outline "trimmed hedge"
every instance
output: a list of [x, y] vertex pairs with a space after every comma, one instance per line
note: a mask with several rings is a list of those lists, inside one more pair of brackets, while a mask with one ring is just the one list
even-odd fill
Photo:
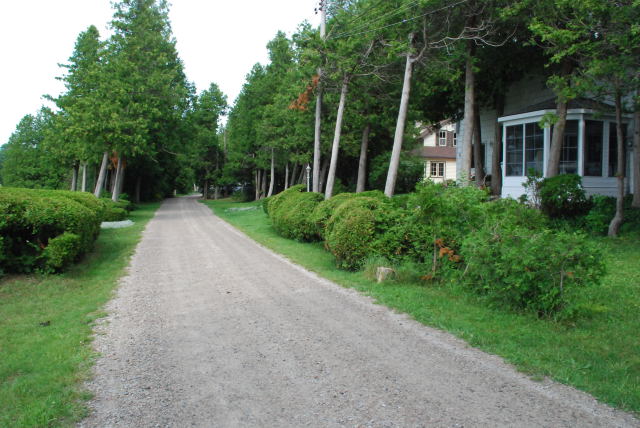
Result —
[[0, 270], [7, 272], [26, 273], [38, 270], [49, 272], [60, 271], [91, 249], [100, 229], [100, 224], [106, 206], [90, 194], [77, 192], [7, 188], [0, 188], [0, 234], [3, 238], [0, 247]]
[[275, 230], [284, 237], [301, 241], [311, 241], [318, 240], [315, 224], [311, 221], [311, 214], [318, 204], [324, 199], [322, 194], [311, 192], [299, 192], [293, 191], [284, 195], [277, 200], [271, 201], [269, 211]]

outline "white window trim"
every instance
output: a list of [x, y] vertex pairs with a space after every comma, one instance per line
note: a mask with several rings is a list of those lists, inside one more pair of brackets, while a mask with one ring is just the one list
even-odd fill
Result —
[[[440, 147], [446, 146], [447, 140], [446, 136], [446, 132], [445, 130], [441, 130], [439, 131], [438, 140], [438, 146], [442, 146]], [[444, 145], [443, 143], [444, 141]]]

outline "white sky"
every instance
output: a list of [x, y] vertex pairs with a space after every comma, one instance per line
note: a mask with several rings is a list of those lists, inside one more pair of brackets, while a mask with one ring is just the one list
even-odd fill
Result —
[[[214, 81], [227, 96], [229, 103], [233, 103], [240, 90], [246, 75], [257, 61], [265, 64], [268, 60], [266, 45], [280, 29], [290, 35], [304, 19], [317, 26], [320, 19], [313, 13], [318, 0], [172, 0], [170, 19], [179, 54], [184, 63], [187, 78], [196, 84], [198, 92], [207, 88]], [[0, 5], [0, 39], [2, 43], [2, 63], [0, 71], [0, 144], [5, 144], [23, 115], [35, 113], [46, 101], [41, 98], [43, 94], [57, 95], [64, 90], [63, 84], [55, 79], [64, 72], [57, 64], [67, 62], [73, 51], [77, 35], [91, 25], [95, 25], [104, 40], [108, 34], [107, 26], [113, 15], [109, 0], [1, 0]]]

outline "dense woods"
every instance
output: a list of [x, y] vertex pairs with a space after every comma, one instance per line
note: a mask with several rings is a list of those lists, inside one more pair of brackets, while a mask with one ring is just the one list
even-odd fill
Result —
[[[67, 91], [54, 99], [57, 108], [26, 115], [0, 153], [4, 185], [108, 192], [115, 201], [123, 191], [135, 200], [159, 198], [176, 191], [187, 192], [196, 184], [208, 198], [240, 191], [249, 199], [261, 199], [301, 182], [328, 197], [343, 191], [383, 190], [387, 196], [411, 191], [424, 172], [422, 159], [410, 156], [419, 130], [416, 124], [433, 124], [445, 119], [459, 120], [466, 131], [460, 140], [458, 182], [468, 185], [472, 175], [480, 186], [490, 183], [493, 194], [500, 194], [500, 150], [492, 150], [491, 170], [485, 170], [483, 144], [496, 148], [501, 136], [481, 136], [478, 111], [485, 107], [501, 111], [509, 86], [529, 73], [542, 74], [557, 96], [557, 113], [547, 120], [554, 125], [548, 175], [556, 175], [568, 101], [584, 95], [614, 104], [620, 114], [638, 111], [639, 5], [631, 0], [595, 2], [588, 0], [567, 1], [437, 0], [327, 0], [320, 2], [321, 29], [313, 28], [304, 21], [290, 37], [279, 31], [268, 44], [269, 64], [256, 63], [247, 75], [242, 91], [229, 109], [226, 97], [214, 83], [199, 95], [185, 75], [171, 31], [167, 3], [162, 0], [124, 0], [114, 4], [113, 35], [103, 41], [93, 25], [79, 35], [74, 50], [61, 71]], [[619, 156], [624, 156], [623, 132], [619, 132]], [[615, 174], [623, 183], [625, 171], [623, 167]]]

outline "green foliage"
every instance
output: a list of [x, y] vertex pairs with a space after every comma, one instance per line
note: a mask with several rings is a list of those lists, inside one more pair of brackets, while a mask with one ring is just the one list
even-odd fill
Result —
[[553, 232], [549, 229], [533, 230], [522, 227], [506, 227], [501, 224], [497, 224], [491, 229], [484, 228], [470, 233], [462, 242], [461, 253], [466, 263], [465, 274], [460, 277], [470, 289], [504, 306], [517, 310], [531, 311], [542, 317], [546, 317], [562, 313], [571, 303], [581, 288], [598, 283], [604, 273], [604, 264], [601, 252], [587, 241], [584, 235], [562, 232]]
[[68, 267], [71, 263], [78, 258], [81, 241], [81, 237], [73, 233], [65, 232], [64, 233], [49, 240], [48, 244], [44, 249], [41, 256], [44, 261], [43, 271], [48, 272], [58, 272]]
[[[4, 213], [0, 220], [0, 233], [4, 238], [2, 244], [1, 269], [6, 272], [30, 272], [35, 269], [56, 270], [67, 265], [69, 261], [73, 260], [89, 251], [98, 235], [104, 208], [102, 204], [96, 202], [92, 195], [61, 191], [47, 191], [11, 188], [0, 188], [0, 211]], [[65, 237], [56, 243], [53, 249], [48, 252], [46, 256], [42, 256], [49, 244], [56, 238], [67, 232], [77, 238]], [[73, 239], [75, 252], [69, 256], [65, 250]]]
[[[395, 193], [408, 193], [414, 191], [417, 185], [423, 177], [424, 171], [424, 164], [422, 159], [417, 157], [402, 153], [400, 158], [400, 162], [395, 189]], [[385, 152], [372, 159], [368, 177], [370, 186], [376, 189], [382, 190], [384, 189], [390, 161], [391, 152]]]
[[[607, 234], [609, 225], [616, 211], [616, 198], [602, 195], [595, 195], [590, 198], [591, 208], [584, 218], [584, 226], [587, 231], [596, 234], [603, 235]], [[631, 206], [633, 195], [626, 195], [624, 201], [624, 209], [623, 214], [624, 222], [621, 228], [622, 233], [640, 230], [640, 210]]]
[[282, 236], [300, 241], [310, 241], [317, 240], [316, 226], [312, 221], [311, 216], [315, 208], [324, 198], [322, 194], [311, 192], [294, 192], [287, 193], [281, 197], [277, 204], [273, 205], [273, 200], [269, 208], [269, 214], [272, 220], [274, 229]]
[[573, 218], [583, 215], [589, 210], [589, 204], [582, 184], [581, 177], [576, 174], [563, 174], [557, 176], [544, 179], [539, 186], [540, 204], [542, 211], [551, 218], [562, 218], [566, 219]]
[[265, 201], [263, 201], [263, 208], [267, 214], [271, 217], [273, 212], [277, 211], [279, 207], [287, 198], [293, 194], [297, 193], [304, 192], [307, 186], [300, 184], [299, 185], [293, 186], [282, 192], [269, 198]]

